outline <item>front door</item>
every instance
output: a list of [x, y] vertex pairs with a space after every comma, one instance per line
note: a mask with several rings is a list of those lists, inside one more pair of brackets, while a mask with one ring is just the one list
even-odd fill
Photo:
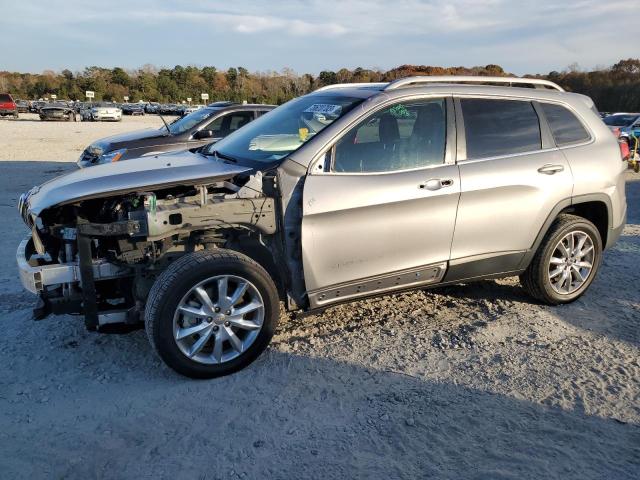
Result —
[[458, 168], [452, 158], [452, 117], [448, 123], [447, 99], [430, 99], [392, 104], [374, 113], [344, 134], [328, 153], [324, 172], [308, 175], [305, 182], [303, 200], [302, 247], [305, 281], [311, 305], [315, 307], [359, 296], [440, 281], [449, 258], [460, 188]]

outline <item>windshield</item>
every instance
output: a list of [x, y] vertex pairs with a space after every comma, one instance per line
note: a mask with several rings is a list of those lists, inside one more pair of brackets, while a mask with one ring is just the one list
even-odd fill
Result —
[[174, 135], [178, 135], [187, 132], [200, 123], [210, 117], [220, 109], [212, 108], [204, 108], [196, 111], [176, 120], [169, 125], [170, 132]]
[[617, 127], [625, 127], [629, 126], [638, 118], [637, 114], [621, 114], [617, 115], [611, 115], [602, 119], [606, 125]]
[[298, 148], [331, 123], [342, 116], [364, 100], [363, 99], [342, 96], [313, 94], [295, 99], [271, 111], [215, 144], [208, 146], [203, 153], [210, 154], [217, 152], [222, 156], [234, 159], [268, 163], [280, 160]]

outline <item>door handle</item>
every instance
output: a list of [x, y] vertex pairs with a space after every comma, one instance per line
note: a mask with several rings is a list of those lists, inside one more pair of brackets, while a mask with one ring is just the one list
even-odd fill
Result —
[[426, 189], [431, 191], [435, 191], [440, 189], [446, 187], [453, 185], [453, 179], [430, 179], [425, 182], [421, 183], [419, 186], [420, 189]]
[[560, 165], [547, 164], [537, 169], [538, 172], [543, 174], [552, 175], [558, 172], [562, 172], [564, 170], [564, 166]]

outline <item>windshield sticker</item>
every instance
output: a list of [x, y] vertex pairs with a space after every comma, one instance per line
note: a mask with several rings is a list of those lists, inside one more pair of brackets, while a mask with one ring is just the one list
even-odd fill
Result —
[[333, 104], [313, 104], [307, 108], [304, 112], [313, 113], [320, 113], [328, 115], [339, 115], [342, 110], [342, 106]]
[[301, 142], [305, 142], [307, 138], [309, 133], [309, 129], [307, 128], [299, 128], [298, 133], [299, 131], [299, 137]]

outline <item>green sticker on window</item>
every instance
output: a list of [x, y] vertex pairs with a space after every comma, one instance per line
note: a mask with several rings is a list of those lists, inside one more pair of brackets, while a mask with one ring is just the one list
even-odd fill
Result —
[[393, 117], [398, 118], [408, 118], [410, 117], [410, 113], [408, 109], [403, 105], [399, 104], [394, 106], [389, 109], [389, 112]]

